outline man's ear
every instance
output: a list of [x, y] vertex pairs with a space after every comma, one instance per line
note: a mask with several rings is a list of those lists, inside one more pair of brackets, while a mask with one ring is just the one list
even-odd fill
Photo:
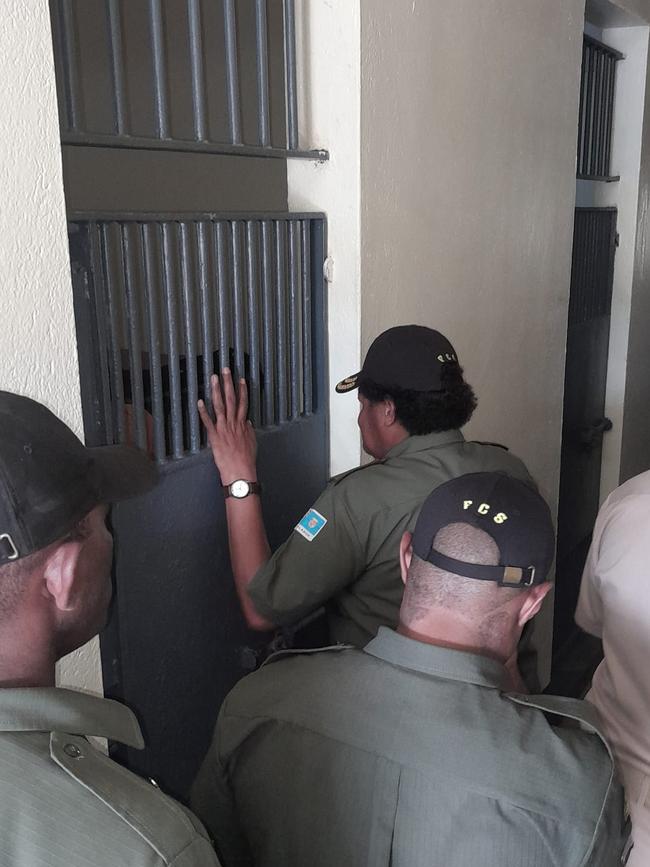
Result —
[[403, 583], [406, 584], [408, 572], [413, 554], [411, 542], [412, 542], [412, 533], [408, 531], [405, 531], [402, 536], [400, 543], [400, 563], [401, 575]]
[[538, 613], [544, 599], [552, 588], [552, 583], [547, 581], [531, 588], [527, 593], [519, 613], [518, 624], [521, 628]]
[[67, 611], [73, 609], [77, 590], [77, 583], [78, 565], [84, 540], [69, 540], [61, 543], [48, 558], [44, 571], [44, 593], [49, 596], [60, 611]]
[[383, 399], [383, 421], [386, 426], [390, 426], [396, 423], [396, 409], [394, 401], [391, 398], [387, 397]]

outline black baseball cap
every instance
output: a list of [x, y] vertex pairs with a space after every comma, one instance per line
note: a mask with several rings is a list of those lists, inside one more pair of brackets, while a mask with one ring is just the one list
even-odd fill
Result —
[[157, 477], [156, 467], [143, 451], [127, 446], [85, 447], [70, 429], [45, 406], [27, 397], [0, 390], [0, 565], [25, 557], [66, 536], [85, 515], [99, 504], [114, 502], [144, 493], [155, 485]]
[[[501, 472], [485, 472], [460, 476], [436, 488], [424, 503], [418, 517], [412, 539], [413, 552], [421, 559], [453, 574], [483, 580], [493, 581], [504, 587], [524, 588], [544, 582], [553, 561], [555, 545], [555, 536], [549, 507], [543, 498], [528, 485]], [[485, 565], [465, 562], [451, 558], [432, 548], [437, 531], [453, 523], [464, 523], [481, 529], [493, 538], [500, 550], [500, 565]]]
[[417, 391], [437, 391], [442, 390], [441, 374], [445, 364], [458, 361], [454, 348], [446, 337], [436, 330], [418, 325], [406, 325], [391, 328], [379, 335], [368, 349], [361, 371], [344, 379], [336, 385], [336, 392], [343, 393], [355, 389], [364, 378], [382, 385]]

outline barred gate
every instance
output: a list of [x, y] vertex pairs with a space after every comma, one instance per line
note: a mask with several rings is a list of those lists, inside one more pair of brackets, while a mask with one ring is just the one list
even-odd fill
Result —
[[257, 430], [262, 501], [272, 547], [280, 543], [322, 488], [327, 474], [327, 418], [324, 280], [326, 220], [320, 214], [142, 214], [71, 214], [70, 235], [82, 389], [87, 441], [93, 444], [131, 442], [149, 450], [159, 464], [161, 480], [155, 492], [114, 508], [116, 613], [102, 639], [105, 691], [133, 707], [144, 725], [147, 748], [143, 753], [114, 746], [118, 759], [184, 797], [208, 744], [221, 700], [239, 677], [255, 667], [271, 637], [250, 634], [241, 616], [230, 570], [223, 496], [196, 409], [198, 396], [208, 400], [211, 371], [228, 363], [236, 376], [246, 376], [250, 391], [250, 416]]

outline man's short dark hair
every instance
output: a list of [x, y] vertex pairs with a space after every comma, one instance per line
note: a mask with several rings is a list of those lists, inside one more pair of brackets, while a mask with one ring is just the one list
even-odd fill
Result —
[[397, 419], [407, 431], [409, 435], [421, 435], [461, 428], [469, 421], [478, 403], [473, 390], [463, 377], [463, 371], [459, 364], [451, 362], [444, 365], [440, 378], [444, 387], [440, 390], [423, 392], [405, 389], [389, 384], [378, 383], [363, 377], [359, 383], [359, 394], [372, 403], [376, 403], [387, 398], [392, 399], [395, 405]]

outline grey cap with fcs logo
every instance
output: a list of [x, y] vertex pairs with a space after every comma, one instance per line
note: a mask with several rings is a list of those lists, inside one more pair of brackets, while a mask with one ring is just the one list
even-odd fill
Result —
[[[421, 559], [455, 575], [497, 582], [501, 587], [524, 588], [544, 582], [554, 559], [555, 536], [549, 507], [543, 498], [528, 485], [501, 472], [470, 473], [457, 477], [436, 488], [424, 503], [418, 517], [412, 539], [413, 552]], [[482, 530], [492, 537], [501, 552], [499, 565], [464, 562], [447, 556], [434, 549], [434, 541], [439, 529], [454, 523], [469, 524]]]

